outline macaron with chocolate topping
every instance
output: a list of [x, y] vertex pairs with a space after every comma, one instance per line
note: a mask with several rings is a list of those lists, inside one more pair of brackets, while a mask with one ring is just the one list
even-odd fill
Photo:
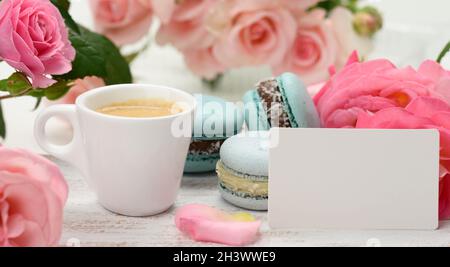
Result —
[[250, 131], [262, 130], [266, 131], [273, 127], [290, 128], [320, 128], [320, 123], [319, 116], [312, 99], [308, 93], [306, 87], [296, 74], [289, 73], [285, 73], [278, 77], [267, 79], [260, 82], [256, 85], [256, 89], [247, 92], [243, 98], [245, 106], [244, 116], [246, 123]]
[[204, 95], [195, 95], [198, 104], [194, 120], [193, 135], [185, 166], [184, 173], [193, 173], [210, 172], [214, 171], [217, 163], [220, 157], [220, 149], [225, 140], [241, 131], [243, 124], [243, 115], [241, 109], [232, 102], [227, 102], [223, 99], [216, 97]]

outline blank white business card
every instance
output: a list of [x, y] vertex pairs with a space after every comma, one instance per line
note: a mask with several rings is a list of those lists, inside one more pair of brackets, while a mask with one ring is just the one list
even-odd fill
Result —
[[297, 228], [304, 229], [406, 229], [428, 230], [437, 229], [438, 225], [439, 161], [439, 134], [437, 130], [388, 130], [344, 129], [277, 129], [271, 129], [271, 142], [269, 172], [269, 225], [275, 229]]

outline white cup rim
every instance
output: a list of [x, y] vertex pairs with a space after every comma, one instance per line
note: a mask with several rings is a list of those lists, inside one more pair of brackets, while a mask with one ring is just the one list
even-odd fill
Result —
[[[97, 88], [86, 92], [76, 98], [75, 105], [83, 111], [89, 114], [94, 116], [98, 116], [107, 119], [117, 120], [136, 121], [154, 121], [170, 119], [176, 118], [184, 115], [188, 115], [196, 109], [197, 102], [194, 96], [182, 90], [171, 87], [159, 85], [151, 84], [141, 84], [122, 84], [110, 85]], [[153, 88], [157, 88], [171, 91], [178, 94], [182, 95], [187, 98], [190, 98], [193, 104], [187, 109], [182, 112], [170, 115], [165, 116], [140, 118], [138, 117], [125, 117], [109, 115], [97, 112], [92, 109], [87, 107], [86, 104], [87, 99], [96, 95], [104, 93], [108, 91], [115, 90], [128, 90], [124, 87], [133, 88]]]

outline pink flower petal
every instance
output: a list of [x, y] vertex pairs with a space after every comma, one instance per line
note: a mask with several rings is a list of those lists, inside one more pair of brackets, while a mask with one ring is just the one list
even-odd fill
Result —
[[36, 223], [32, 221], [26, 221], [23, 233], [17, 237], [9, 239], [11, 245], [15, 246], [28, 247], [36, 247], [53, 246], [57, 244], [51, 243], [53, 244], [49, 244], [47, 241], [41, 227]]
[[20, 215], [16, 214], [17, 215], [12, 215], [8, 220], [8, 238], [15, 238], [21, 235], [25, 230], [25, 222], [24, 218]]
[[186, 234], [191, 238], [197, 241], [219, 243], [234, 246], [242, 246], [251, 244], [256, 240], [259, 230], [261, 224], [260, 221], [237, 221], [230, 215], [210, 207], [203, 205], [188, 205], [179, 209], [176, 214], [175, 223], [178, 229], [182, 232]]
[[450, 76], [450, 74], [439, 64], [435, 61], [431, 60], [425, 60], [420, 66], [417, 72], [432, 80], [437, 81], [439, 80], [443, 77]]
[[389, 108], [380, 111], [370, 116], [368, 113], [361, 113], [358, 118], [356, 128], [363, 128], [386, 129], [420, 129], [427, 125], [432, 124], [431, 120], [424, 118], [418, 117], [407, 111], [401, 108]]
[[429, 118], [430, 118], [435, 114], [439, 112], [450, 112], [450, 105], [444, 101], [436, 98], [428, 97], [418, 97], [413, 100], [406, 108], [406, 110], [418, 116]]
[[354, 63], [360, 62], [359, 58], [358, 51], [354, 50], [351, 54], [347, 61], [346, 66], [348, 66]]

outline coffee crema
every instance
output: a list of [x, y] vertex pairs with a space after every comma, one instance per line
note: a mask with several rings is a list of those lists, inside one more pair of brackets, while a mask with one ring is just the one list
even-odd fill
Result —
[[110, 104], [100, 108], [96, 109], [96, 113], [97, 112], [107, 115], [117, 116], [121, 117], [142, 118], [162, 117], [177, 114], [183, 112], [183, 108], [175, 102], [162, 99], [152, 98], [150, 99], [133, 99], [122, 102], [118, 102]]

